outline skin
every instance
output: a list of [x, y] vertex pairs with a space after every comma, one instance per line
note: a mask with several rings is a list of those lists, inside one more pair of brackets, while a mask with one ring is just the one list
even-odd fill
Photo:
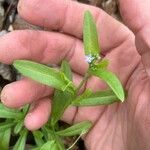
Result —
[[[98, 30], [100, 37], [100, 41], [103, 55], [110, 61], [109, 69], [118, 75], [124, 86], [128, 92], [128, 96], [125, 102], [108, 106], [87, 107], [79, 108], [71, 107], [67, 109], [62, 118], [62, 119], [70, 124], [85, 120], [89, 120], [93, 122], [93, 127], [84, 138], [85, 144], [88, 150], [149, 150], [150, 148], [150, 119], [149, 114], [150, 100], [149, 102], [150, 94], [150, 42], [149, 38], [150, 28], [150, 14], [149, 12], [150, 0], [119, 0], [120, 9], [124, 22], [126, 26], [120, 23], [101, 10], [97, 8], [78, 3], [74, 1], [64, 0], [31, 0], [20, 0], [18, 7], [19, 14], [26, 20], [31, 23], [45, 28], [48, 31], [32, 31], [28, 30], [22, 31], [15, 31], [0, 38], [0, 61], [7, 64], [11, 64], [15, 59], [28, 59], [43, 63], [50, 63], [59, 64], [62, 59], [66, 58], [74, 71], [74, 80], [76, 85], [78, 85], [83, 75], [86, 71], [88, 66], [84, 59], [82, 38], [83, 20], [83, 15], [85, 10], [90, 10], [94, 16], [97, 23]], [[24, 78], [19, 81], [10, 84], [5, 87], [1, 94], [1, 100], [5, 105], [13, 108], [17, 108], [28, 103], [32, 103], [32, 108], [25, 118], [25, 125], [28, 129], [33, 130], [37, 129], [47, 122], [51, 109], [51, 101], [49, 98], [53, 91], [53, 89], [30, 80], [31, 79]], [[107, 86], [96, 78], [93, 77], [89, 79], [85, 88], [90, 88], [95, 91], [103, 89]], [[51, 30], [54, 30], [58, 32], [49, 31]]]

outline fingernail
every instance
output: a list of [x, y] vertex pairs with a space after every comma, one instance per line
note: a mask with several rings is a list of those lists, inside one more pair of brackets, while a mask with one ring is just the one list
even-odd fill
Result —
[[[11, 95], [7, 93], [9, 93], [9, 91], [10, 87], [11, 89], [11, 85], [9, 84], [7, 85], [2, 89], [1, 94], [1, 102], [6, 105], [10, 103], [9, 102]], [[9, 96], [9, 97], [8, 98], [8, 96]]]
[[5, 104], [5, 103], [7, 100], [7, 96], [5, 90], [2, 90], [1, 95], [1, 102]]

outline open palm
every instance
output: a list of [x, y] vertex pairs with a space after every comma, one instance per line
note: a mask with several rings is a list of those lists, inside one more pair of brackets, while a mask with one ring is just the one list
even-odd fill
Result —
[[[86, 107], [78, 108], [73, 107], [67, 109], [62, 118], [65, 122], [72, 123], [79, 122], [85, 120], [89, 120], [93, 122], [93, 127], [89, 133], [84, 138], [87, 149], [92, 150], [129, 150], [140, 149], [148, 150], [150, 147], [149, 141], [150, 135], [150, 130], [149, 126], [150, 122], [149, 114], [150, 82], [149, 75], [150, 61], [148, 57], [150, 54], [147, 33], [149, 33], [148, 27], [150, 26], [150, 15], [147, 14], [150, 3], [149, 0], [145, 0], [140, 6], [140, 0], [125, 0], [120, 0], [120, 4], [123, 18], [132, 31], [131, 31], [125, 26], [114, 19], [101, 10], [97, 8], [68, 0], [44, 0], [20, 0], [18, 8], [20, 14], [24, 19], [33, 24], [46, 28], [49, 31], [33, 31], [29, 30], [19, 31], [15, 31], [0, 38], [0, 61], [4, 63], [10, 64], [17, 59], [28, 59], [47, 64], [48, 63], [59, 64], [62, 59], [66, 58], [74, 71], [74, 80], [77, 85], [88, 68], [88, 65], [85, 61], [84, 56], [82, 39], [83, 15], [85, 10], [90, 10], [94, 16], [97, 23], [98, 31], [99, 31], [102, 54], [111, 61], [109, 69], [118, 75], [122, 82], [128, 92], [128, 97], [125, 103], [120, 104], [116, 103], [109, 106]], [[47, 122], [49, 117], [51, 108], [49, 96], [53, 93], [52, 89], [26, 78], [24, 78], [19, 81], [12, 83], [4, 88], [1, 95], [2, 102], [7, 106], [16, 108], [24, 105], [28, 103], [33, 103], [33, 107], [27, 115], [25, 119], [25, 126], [31, 130], [37, 129]], [[103, 89], [106, 85], [97, 78], [91, 77], [86, 84], [86, 88], [90, 88], [95, 91]], [[144, 7], [145, 15], [142, 11]], [[135, 36], [136, 38], [136, 45], [135, 42]]]

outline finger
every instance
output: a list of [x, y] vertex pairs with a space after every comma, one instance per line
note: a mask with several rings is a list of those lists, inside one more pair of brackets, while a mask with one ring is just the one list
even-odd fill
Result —
[[[39, 128], [44, 125], [47, 121], [48, 117], [49, 119], [49, 114], [51, 110], [51, 101], [49, 99], [45, 98], [42, 99], [35, 102], [35, 105], [33, 105], [33, 108], [26, 117], [25, 120], [25, 126], [30, 130], [35, 130]], [[65, 111], [61, 119], [62, 120], [70, 124], [73, 123], [74, 118], [76, 114], [77, 108], [73, 106], [69, 106]], [[81, 75], [75, 74], [73, 76], [73, 81], [77, 87], [79, 85], [82, 79]], [[46, 116], [40, 120], [39, 118], [43, 117], [44, 113], [46, 113]], [[32, 122], [33, 119], [33, 124]]]
[[38, 31], [24, 30], [26, 31], [18, 31], [10, 33], [0, 38], [0, 60], [1, 62], [9, 64], [13, 62], [14, 60], [19, 59], [28, 59], [39, 62], [44, 63], [56, 64], [60, 63], [62, 59], [67, 59], [70, 63], [73, 69], [77, 72], [81, 74], [82, 74], [86, 71], [88, 66], [86, 62], [85, 63], [84, 55], [83, 46], [81, 41], [69, 36], [58, 33]]
[[119, 4], [122, 17], [125, 22], [135, 33], [140, 32], [138, 31], [142, 29], [142, 28], [148, 24], [150, 24], [150, 16], [149, 12], [150, 6], [150, 1], [148, 0], [143, 0], [141, 3], [141, 0], [124, 0], [126, 1], [122, 0], [119, 0]]
[[[4, 60], [1, 62], [10, 63], [16, 59], [32, 59], [32, 60], [41, 62], [46, 63], [57, 63], [62, 59], [65, 57], [70, 61], [71, 67], [74, 71], [83, 74], [86, 72], [88, 66], [84, 59], [83, 45], [82, 45], [81, 41], [77, 40], [74, 44], [75, 39], [65, 35], [57, 33], [53, 33], [34, 31], [19, 31], [8, 34], [0, 39], [0, 50], [1, 48], [0, 55], [1, 55], [0, 60]], [[111, 62], [110, 69], [119, 76], [121, 81], [125, 84], [129, 76], [134, 69], [137, 61], [138, 60], [136, 55], [134, 55], [135, 53], [135, 49], [132, 44], [132, 38], [130, 41], [131, 43], [125, 42], [118, 47], [113, 49], [108, 55], [107, 53], [107, 58], [112, 61]], [[21, 102], [20, 100], [20, 96], [14, 95], [14, 97], [18, 98], [16, 101], [14, 100], [11, 105], [11, 100], [8, 102], [4, 100], [3, 100], [5, 104], [11, 107], [17, 107], [33, 101], [33, 99], [26, 99], [25, 101], [26, 96]], [[7, 97], [8, 99], [12, 97], [8, 94], [4, 94], [4, 95], [8, 95]], [[11, 89], [17, 89], [21, 90], [20, 87], [16, 88], [17, 87]], [[122, 50], [126, 49], [126, 51], [121, 52], [123, 51]], [[126, 70], [125, 72], [123, 71]], [[26, 94], [21, 94], [24, 95]]]
[[77, 111], [78, 108], [74, 106], [69, 106], [65, 111], [61, 118], [61, 120], [69, 124], [73, 124], [74, 123], [74, 119], [76, 115]]
[[[29, 59], [43, 63], [59, 63], [62, 59], [66, 58], [70, 63], [72, 69], [76, 72], [80, 74], [84, 74], [87, 71], [88, 65], [85, 61], [84, 57], [83, 46], [82, 42], [69, 36], [58, 33], [37, 31], [31, 31], [27, 30], [25, 31], [19, 31], [13, 32], [4, 36], [0, 39], [0, 47], [1, 51], [0, 52], [0, 61], [4, 63], [12, 63], [14, 60], [19, 59]], [[108, 59], [110, 59], [112, 64], [111, 70], [118, 74], [119, 76], [124, 76], [123, 78], [123, 82], [126, 82], [127, 77], [129, 76], [134, 69], [138, 59], [136, 58], [138, 57], [134, 46], [133, 36], [129, 36], [127, 41], [125, 40], [120, 46], [113, 48], [111, 52], [108, 55]], [[123, 72], [124, 68], [126, 71], [126, 73]], [[121, 50], [126, 49], [126, 52]], [[122, 81], [122, 77], [121, 78]]]
[[1, 94], [1, 100], [6, 106], [14, 108], [18, 108], [25, 105], [30, 103], [41, 98], [49, 95], [52, 94], [53, 91], [54, 90], [49, 87], [45, 85], [40, 84], [34, 81], [27, 78], [25, 78], [19, 81], [14, 82], [5, 86], [2, 91]]
[[43, 126], [45, 124], [46, 124], [49, 118], [51, 109], [50, 100], [51, 99], [45, 98], [42, 99], [36, 102], [33, 106], [33, 107], [26, 116], [25, 119], [24, 123], [26, 127], [30, 130], [36, 130]]
[[149, 14], [150, 6], [150, 2], [149, 0], [145, 0], [141, 2], [140, 0], [131, 0], [133, 1], [128, 0], [124, 1], [125, 0], [120, 0], [120, 9], [123, 17], [126, 23], [132, 30], [135, 33], [136, 37], [136, 45], [139, 53], [141, 54], [142, 60], [143, 63], [149, 76], [150, 76], [150, 58], [149, 60], [150, 54], [150, 39], [149, 41], [150, 35], [150, 12]]
[[[103, 50], [108, 50], [112, 48], [116, 47], [126, 39], [129, 33], [129, 30], [107, 14], [105, 12], [98, 8], [76, 2], [68, 0], [50, 0], [52, 1], [46, 0], [43, 1], [39, 0], [21, 0], [19, 3], [18, 9], [20, 13], [21, 16], [28, 21], [33, 24], [46, 27], [50, 29], [59, 30], [60, 30], [68, 34], [70, 34], [79, 38], [82, 38], [83, 24], [83, 17], [84, 13], [86, 10], [90, 10], [97, 21], [98, 32], [100, 33], [100, 41], [102, 49]], [[113, 39], [112, 37], [113, 34]]]
[[[14, 108], [20, 108], [20, 107], [38, 100], [46, 96], [49, 96], [53, 94], [53, 89], [45, 85], [43, 85], [37, 82], [27, 78], [25, 78], [19, 81], [14, 82], [5, 86], [2, 91], [1, 94], [1, 100], [6, 106]], [[76, 87], [82, 79], [82, 76], [79, 75], [74, 73], [73, 76], [73, 82], [75, 83]]]

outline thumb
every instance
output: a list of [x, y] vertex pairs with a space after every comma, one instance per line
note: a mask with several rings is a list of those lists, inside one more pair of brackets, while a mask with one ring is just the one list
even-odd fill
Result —
[[150, 76], [150, 12], [149, 14], [150, 6], [150, 0], [119, 0], [120, 11], [124, 21], [129, 28], [134, 32], [135, 36], [135, 43], [138, 51], [141, 56], [142, 62], [149, 76]]

